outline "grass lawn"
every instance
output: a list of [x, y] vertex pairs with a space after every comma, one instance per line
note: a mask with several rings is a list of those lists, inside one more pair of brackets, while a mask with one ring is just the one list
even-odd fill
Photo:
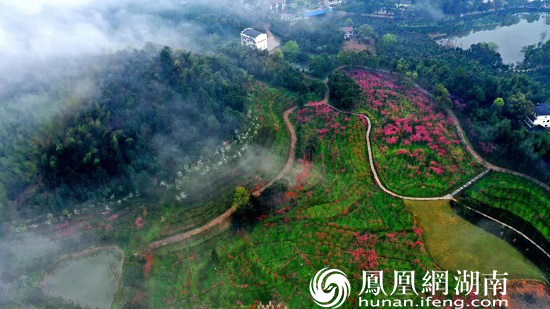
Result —
[[463, 270], [479, 271], [483, 273], [490, 273], [494, 270], [508, 273], [510, 278], [531, 278], [540, 279], [542, 274], [539, 269], [522, 256], [517, 250], [504, 241], [478, 227], [471, 224], [454, 213], [450, 207], [449, 202], [445, 201], [426, 202], [422, 201], [405, 201], [406, 206], [414, 215], [418, 221], [419, 225], [424, 231], [424, 239], [429, 253], [436, 263], [442, 268], [450, 271]]

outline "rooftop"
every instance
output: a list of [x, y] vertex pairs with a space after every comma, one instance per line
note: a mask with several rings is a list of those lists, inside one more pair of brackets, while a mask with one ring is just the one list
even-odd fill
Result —
[[264, 34], [263, 33], [252, 28], [246, 28], [242, 33], [250, 37], [255, 38], [262, 34]]
[[328, 12], [330, 12], [334, 9], [330, 8], [321, 7], [315, 10], [307, 10], [304, 12], [304, 16], [307, 17], [311, 17], [316, 16], [323, 15]]
[[548, 103], [541, 103], [537, 105], [534, 110], [537, 115], [542, 116], [549, 116], [550, 114], [550, 104]]

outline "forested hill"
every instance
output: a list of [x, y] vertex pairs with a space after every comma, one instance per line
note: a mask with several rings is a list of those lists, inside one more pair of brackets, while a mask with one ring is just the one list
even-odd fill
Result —
[[[76, 112], [55, 115], [37, 134], [26, 139], [27, 145], [21, 145], [21, 140], [16, 141], [18, 149], [27, 149], [30, 153], [19, 152], [12, 158], [2, 157], [2, 174], [0, 178], [9, 198], [14, 199], [22, 191], [32, 185], [36, 197], [55, 188], [59, 195], [85, 200], [91, 196], [86, 189], [126, 182], [139, 174], [170, 170], [174, 165], [192, 162], [212, 148], [231, 136], [242, 122], [246, 94], [245, 86], [253, 80], [245, 71], [233, 65], [224, 56], [201, 56], [187, 52], [174, 52], [165, 47], [159, 54], [152, 57], [143, 51], [122, 52], [112, 57], [99, 75], [97, 83], [100, 87], [89, 102], [84, 102]], [[10, 154], [5, 148], [15, 146], [4, 141], [2, 154]], [[63, 206], [45, 202], [50, 211]], [[5, 141], [14, 133], [4, 129]]]

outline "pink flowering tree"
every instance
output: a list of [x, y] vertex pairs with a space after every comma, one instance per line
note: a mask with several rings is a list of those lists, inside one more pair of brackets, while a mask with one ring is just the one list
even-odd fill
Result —
[[[394, 191], [405, 195], [422, 196], [431, 196], [440, 195], [450, 191], [455, 184], [460, 184], [483, 170], [464, 149], [452, 121], [441, 109], [437, 108], [432, 99], [426, 92], [416, 87], [405, 87], [399, 84], [396, 78], [390, 74], [359, 70], [352, 70], [347, 73], [353, 78], [363, 91], [362, 107], [373, 121], [371, 137], [377, 170], [388, 187]], [[487, 144], [484, 148], [488, 153], [494, 148]]]

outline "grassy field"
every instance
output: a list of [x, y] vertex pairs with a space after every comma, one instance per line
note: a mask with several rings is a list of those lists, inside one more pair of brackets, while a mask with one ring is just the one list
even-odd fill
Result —
[[424, 238], [430, 255], [440, 267], [451, 271], [462, 270], [480, 271], [482, 273], [490, 273], [494, 270], [508, 273], [510, 278], [531, 278], [540, 279], [541, 273], [538, 268], [531, 263], [509, 244], [484, 230], [469, 223], [454, 213], [451, 208], [448, 201], [441, 201], [429, 202], [405, 201], [407, 208], [414, 214], [424, 231]]
[[[460, 201], [466, 203], [470, 206], [477, 207], [484, 205], [504, 210], [512, 213], [531, 225], [550, 242], [550, 193], [543, 188], [532, 182], [520, 177], [508, 174], [494, 172], [473, 185], [462, 193], [460, 197]], [[507, 218], [498, 218], [505, 221]]]

